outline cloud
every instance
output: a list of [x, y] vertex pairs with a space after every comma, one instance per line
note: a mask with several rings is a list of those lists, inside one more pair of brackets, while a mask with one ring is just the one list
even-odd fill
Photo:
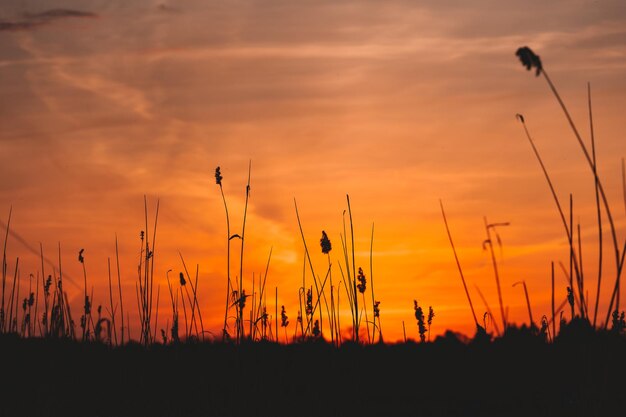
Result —
[[97, 17], [97, 15], [93, 13], [69, 9], [51, 9], [46, 11], [38, 13], [26, 13], [25, 15], [29, 18], [33, 19], [37, 19], [52, 20], [67, 17]]
[[60, 9], [51, 9], [37, 13], [24, 13], [24, 20], [10, 21], [4, 20], [0, 21], [0, 31], [19, 31], [35, 29], [40, 26], [45, 25], [59, 19], [68, 18], [94, 18], [98, 16], [94, 13], [76, 10], [58, 8]]
[[171, 13], [180, 13], [181, 11], [182, 10], [178, 8], [164, 3], [162, 3], [157, 6], [157, 7], [160, 12]]
[[18, 21], [14, 22], [8, 21], [0, 21], [0, 31], [17, 31], [34, 29], [36, 27], [44, 23], [43, 22], [37, 21]]

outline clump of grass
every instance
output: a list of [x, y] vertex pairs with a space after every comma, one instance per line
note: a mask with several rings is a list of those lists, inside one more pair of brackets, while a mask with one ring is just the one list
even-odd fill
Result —
[[413, 300], [414, 304], [414, 314], [417, 321], [419, 337], [421, 342], [424, 343], [426, 339], [425, 335], [427, 331], [425, 322], [425, 318], [422, 307], [417, 304], [419, 303], [415, 300]]

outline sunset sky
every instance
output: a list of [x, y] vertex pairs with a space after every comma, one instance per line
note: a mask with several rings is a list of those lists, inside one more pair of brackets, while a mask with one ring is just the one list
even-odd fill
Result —
[[[251, 293], [253, 273], [258, 280], [272, 251], [267, 282], [269, 311], [274, 312], [276, 286], [294, 331], [305, 254], [294, 208], [295, 198], [316, 273], [323, 276], [327, 263], [318, 243], [324, 229], [332, 241], [333, 280], [340, 280], [342, 218], [349, 194], [354, 224], [356, 262], [370, 279], [369, 257], [372, 223], [374, 284], [385, 340], [402, 340], [404, 321], [408, 337], [418, 339], [412, 300], [435, 309], [432, 337], [449, 329], [471, 335], [475, 328], [438, 205], [441, 198], [478, 317], [486, 311], [475, 288], [479, 286], [495, 315], [499, 308], [489, 252], [483, 251], [484, 222], [511, 222], [498, 230], [503, 247], [497, 250], [504, 302], [514, 323], [529, 322], [522, 288], [512, 284], [525, 279], [536, 323], [550, 311], [550, 262], [556, 262], [557, 304], [566, 297], [566, 278], [557, 263], [569, 264], [567, 240], [548, 187], [516, 115], [523, 114], [565, 208], [572, 192], [575, 221], [581, 224], [586, 289], [595, 300], [597, 276], [597, 231], [593, 176], [563, 114], [544, 79], [523, 68], [514, 52], [525, 44], [537, 53], [569, 108], [585, 140], [590, 141], [586, 82], [591, 83], [598, 167], [615, 218], [620, 246], [626, 235], [626, 219], [622, 186], [622, 159], [626, 154], [626, 7], [622, 0], [494, 1], [179, 1], [2, 1], [0, 15], [0, 219], [5, 224], [13, 207], [7, 255], [11, 275], [18, 256], [22, 289], [40, 271], [39, 244], [43, 244], [47, 277], [61, 247], [64, 277], [74, 282], [66, 287], [77, 317], [82, 304], [82, 268], [77, 256], [82, 247], [95, 305], [108, 303], [107, 258], [115, 259], [115, 235], [119, 240], [125, 309], [136, 317], [135, 286], [146, 195], [151, 223], [160, 200], [155, 256], [155, 287], [161, 285], [159, 329], [171, 315], [166, 296], [166, 270], [175, 278], [183, 268], [178, 251], [192, 271], [199, 267], [199, 297], [206, 329], [221, 334], [226, 286], [226, 225], [224, 208], [213, 171], [220, 165], [233, 233], [241, 233], [248, 167], [251, 160], [251, 188], [245, 237], [244, 286]], [[600, 317], [604, 319], [616, 270], [606, 225]], [[238, 275], [240, 241], [233, 240], [232, 276]], [[342, 324], [349, 324], [349, 310], [342, 288]]]

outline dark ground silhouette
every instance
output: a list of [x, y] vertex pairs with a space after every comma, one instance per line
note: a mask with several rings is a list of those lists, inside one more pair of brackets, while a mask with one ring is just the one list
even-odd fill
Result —
[[82, 343], [65, 340], [23, 339], [8, 335], [1, 336], [0, 416], [82, 416], [431, 416], [618, 416], [624, 412], [623, 383], [626, 372], [626, 338], [615, 333], [594, 331], [590, 328], [570, 325], [562, 331], [554, 343], [547, 343], [526, 328], [510, 328], [505, 336], [492, 340], [463, 341], [450, 332], [431, 343], [382, 344], [366, 346], [347, 343], [338, 348], [321, 341], [286, 345], [257, 342], [239, 346], [217, 343], [186, 343], [145, 347], [135, 344], [114, 348], [94, 342]]

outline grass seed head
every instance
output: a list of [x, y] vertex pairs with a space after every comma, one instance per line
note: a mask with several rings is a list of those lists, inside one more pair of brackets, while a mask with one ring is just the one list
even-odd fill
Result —
[[311, 315], [313, 311], [312, 298], [312, 290], [310, 289], [307, 290], [306, 303], [306, 313], [307, 315]]
[[221, 174], [221, 170], [219, 166], [215, 168], [215, 176], [216, 184], [221, 186], [223, 177]]
[[312, 332], [314, 337], [318, 338], [321, 334], [319, 323], [319, 320], [315, 320], [314, 325]]
[[45, 295], [49, 295], [49, 292], [52, 281], [52, 277], [53, 276], [49, 275], [44, 285], [44, 293]]
[[418, 324], [418, 329], [421, 341], [424, 342], [425, 340], [425, 334], [427, 330], [425, 324], [425, 319], [423, 311], [421, 305], [420, 307], [415, 299], [414, 302], [414, 306], [415, 316], [417, 320]]
[[363, 294], [365, 292], [366, 288], [366, 278], [361, 267], [359, 267], [357, 278], [358, 282], [357, 287], [358, 291]]
[[380, 301], [375, 301], [374, 304], [373, 308], [374, 312], [374, 317], [378, 317], [379, 319], [380, 311], [379, 307]]
[[322, 231], [322, 238], [320, 239], [320, 243], [322, 251], [323, 254], [327, 254], [332, 250], [332, 246], [330, 241], [325, 231]]
[[186, 285], [186, 281], [184, 277], [184, 275], [181, 271], [179, 274], [180, 284], [181, 286], [185, 286]]
[[516, 53], [522, 64], [528, 70], [535, 68], [536, 72], [535, 75], [539, 76], [542, 70], [542, 64], [539, 56], [534, 53], [531, 49], [526, 46], [518, 48]]
[[287, 327], [289, 323], [288, 318], [284, 305], [282, 306], [281, 307], [281, 327]]
[[433, 309], [432, 306], [429, 306], [429, 311], [427, 319], [428, 326], [431, 326], [433, 318], [434, 318], [435, 314]]

